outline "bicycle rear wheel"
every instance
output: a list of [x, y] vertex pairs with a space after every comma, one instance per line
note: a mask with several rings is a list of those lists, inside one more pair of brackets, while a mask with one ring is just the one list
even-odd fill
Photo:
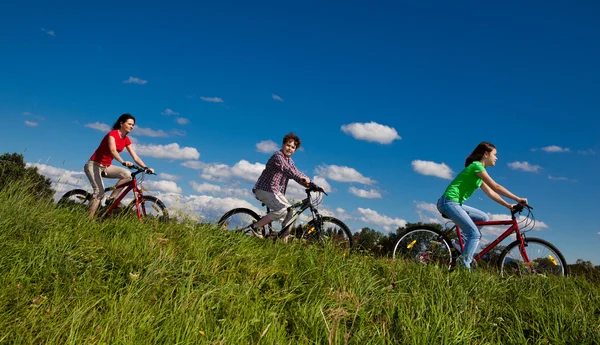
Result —
[[70, 208], [84, 211], [88, 211], [92, 195], [86, 191], [81, 189], [75, 189], [65, 193], [59, 200], [57, 204], [61, 207], [66, 207]]
[[[554, 245], [544, 240], [537, 238], [524, 238], [525, 248], [525, 253], [522, 252], [518, 241], [514, 241], [507, 246], [501, 254], [499, 260], [500, 273], [503, 275], [526, 275], [535, 274], [564, 276], [568, 274], [568, 267], [563, 255]], [[526, 254], [529, 260], [529, 264], [524, 261], [523, 254]]]
[[219, 228], [223, 230], [237, 232], [243, 232], [244, 234], [251, 235], [250, 226], [252, 223], [256, 222], [261, 219], [255, 212], [249, 209], [245, 208], [236, 208], [229, 211], [223, 215], [217, 223]]
[[334, 246], [344, 251], [345, 255], [353, 246], [353, 238], [350, 230], [345, 223], [338, 219], [327, 216], [321, 218], [320, 228], [322, 237], [319, 237], [317, 222], [315, 218], [305, 225], [301, 238], [310, 241], [319, 240], [323, 240], [332, 242]]
[[412, 261], [424, 264], [433, 264], [443, 266], [449, 269], [453, 264], [453, 259], [450, 240], [441, 232], [433, 227], [422, 226], [417, 228], [410, 228], [404, 231], [399, 237], [393, 251], [393, 258], [397, 258], [405, 260]]
[[[168, 221], [168, 213], [166, 207], [162, 201], [157, 198], [152, 196], [147, 196], [145, 195], [141, 197], [139, 204], [139, 216], [141, 217], [141, 221], [144, 223], [155, 221], [164, 223]], [[126, 207], [126, 214], [133, 214], [138, 215], [138, 206], [134, 200]], [[113, 210], [113, 212], [118, 212], [118, 208]]]

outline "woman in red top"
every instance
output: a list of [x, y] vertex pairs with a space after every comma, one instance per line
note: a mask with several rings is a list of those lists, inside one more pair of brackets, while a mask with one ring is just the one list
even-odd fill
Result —
[[[140, 166], [153, 173], [153, 169], [148, 168], [134, 150], [131, 141], [127, 136], [132, 130], [135, 125], [135, 118], [130, 114], [126, 114], [121, 115], [115, 123], [112, 130], [105, 136], [96, 150], [84, 167], [84, 170], [93, 188], [93, 192], [92, 199], [90, 203], [89, 216], [93, 217], [104, 195], [104, 186], [102, 177], [113, 178], [118, 178], [119, 180], [116, 185], [125, 183], [131, 180], [131, 172], [126, 169], [112, 165], [113, 158], [124, 166], [128, 167], [133, 166], [133, 163], [123, 160], [119, 154], [125, 147], [135, 162]], [[114, 189], [106, 203], [110, 204], [123, 188]]]

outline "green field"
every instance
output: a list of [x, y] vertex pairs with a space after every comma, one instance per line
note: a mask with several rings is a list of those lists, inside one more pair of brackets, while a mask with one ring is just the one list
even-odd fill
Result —
[[223, 232], [214, 227], [182, 223], [160, 224], [141, 224], [135, 219], [89, 220], [81, 210], [60, 209], [53, 204], [40, 202], [23, 194], [19, 184], [0, 190], [0, 344], [596, 344], [600, 343], [600, 287], [580, 277], [548, 277], [502, 278], [497, 273], [481, 270], [471, 274], [460, 271], [448, 272], [441, 269], [360, 254], [342, 255], [333, 248], [299, 243], [275, 243]]

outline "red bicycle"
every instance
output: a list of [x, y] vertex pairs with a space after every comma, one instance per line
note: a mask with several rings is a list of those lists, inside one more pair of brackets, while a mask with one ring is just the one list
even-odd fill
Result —
[[[119, 188], [126, 187], [110, 205], [105, 205], [98, 210], [101, 217], [107, 217], [113, 213], [117, 213], [121, 215], [135, 214], [141, 222], [152, 220], [163, 222], [168, 221], [168, 213], [166, 207], [162, 201], [155, 197], [142, 194], [145, 189], [142, 185], [145, 174], [149, 174], [146, 170], [135, 165], [128, 168], [135, 170], [132, 174], [132, 179], [128, 182], [115, 186], [105, 188], [105, 192], [111, 191]], [[82, 189], [74, 189], [64, 194], [58, 202], [61, 206], [83, 207], [88, 208], [92, 197], [92, 194]], [[126, 206], [120, 203], [131, 190], [135, 198]]]
[[[532, 212], [533, 208], [528, 205], [518, 204], [511, 212], [511, 220], [479, 222], [474, 223], [479, 226], [509, 225], [509, 228], [474, 257], [474, 261], [478, 261], [483, 258], [501, 242], [511, 234], [515, 234], [516, 240], [507, 245], [500, 254], [497, 262], [501, 274], [511, 274], [518, 275], [535, 274], [568, 275], [568, 267], [563, 255], [554, 245], [542, 239], [525, 236], [525, 232], [532, 230], [535, 225], [535, 219]], [[407, 229], [401, 233], [393, 251], [393, 258], [401, 258], [426, 264], [435, 263], [452, 268], [464, 247], [460, 228], [455, 225], [445, 231], [441, 231], [433, 227], [425, 226], [418, 226]], [[527, 215], [518, 220], [516, 216], [526, 209]], [[456, 230], [456, 239], [452, 239], [452, 234]]]

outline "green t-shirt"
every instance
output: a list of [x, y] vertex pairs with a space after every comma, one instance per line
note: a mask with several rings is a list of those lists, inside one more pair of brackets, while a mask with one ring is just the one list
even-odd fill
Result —
[[462, 204], [481, 186], [482, 182], [481, 178], [476, 174], [485, 170], [485, 168], [481, 162], [475, 161], [459, 173], [446, 189], [443, 195], [452, 200]]

